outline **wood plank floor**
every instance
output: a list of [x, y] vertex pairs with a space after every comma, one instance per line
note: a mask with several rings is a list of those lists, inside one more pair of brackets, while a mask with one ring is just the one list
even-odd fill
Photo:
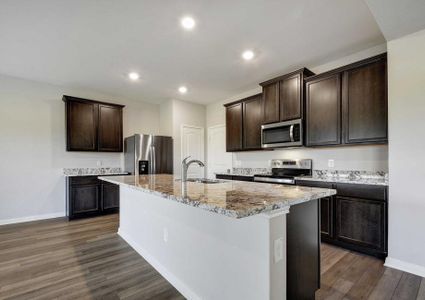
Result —
[[[58, 219], [12, 225], [0, 226], [0, 299], [184, 299], [177, 290], [173, 287], [141, 257], [116, 234], [118, 223], [118, 215], [100, 217], [70, 222], [64, 219]], [[322, 248], [322, 287], [316, 295], [316, 299], [418, 299], [425, 300], [425, 280], [417, 276], [392, 269], [383, 267], [382, 261], [363, 255], [324, 244]]]

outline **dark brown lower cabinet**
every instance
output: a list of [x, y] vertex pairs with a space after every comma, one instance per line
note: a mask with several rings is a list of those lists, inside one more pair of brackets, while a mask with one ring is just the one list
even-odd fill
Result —
[[114, 184], [108, 183], [97, 179], [98, 176], [80, 176], [76, 177], [68, 177], [66, 185], [67, 193], [66, 192], [67, 202], [67, 215], [69, 220], [86, 217], [118, 212], [119, 208], [119, 186]]
[[216, 179], [234, 180], [241, 181], [254, 181], [253, 176], [246, 176], [230, 175], [220, 174], [216, 174]]
[[72, 210], [74, 215], [79, 214], [86, 214], [96, 212], [99, 210], [99, 185], [96, 184], [92, 185], [71, 186], [70, 190], [71, 192], [71, 204]]
[[310, 181], [297, 181], [297, 185], [327, 188], [333, 188], [337, 190], [337, 196], [324, 198], [320, 200], [321, 234], [322, 241], [337, 245], [347, 249], [356, 251], [382, 258], [387, 257], [388, 224], [387, 191], [387, 187], [383, 186], [355, 184], [329, 183]]
[[327, 239], [332, 239], [334, 236], [334, 227], [333, 220], [334, 204], [333, 197], [328, 197], [320, 199], [321, 221], [321, 232], [322, 238]]
[[385, 252], [386, 244], [386, 216], [386, 203], [383, 201], [379, 201], [366, 199], [342, 197], [336, 196], [336, 238], [337, 240], [354, 246], [377, 251], [378, 252]]
[[109, 210], [116, 211], [119, 207], [119, 187], [118, 185], [105, 182], [102, 182], [101, 187], [102, 209], [104, 211], [111, 211]]

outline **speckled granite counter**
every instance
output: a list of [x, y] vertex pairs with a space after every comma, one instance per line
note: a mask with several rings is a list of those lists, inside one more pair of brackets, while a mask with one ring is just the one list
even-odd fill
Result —
[[283, 185], [278, 185], [262, 183], [231, 181], [224, 180], [219, 183], [209, 184], [190, 182], [186, 182], [186, 191], [182, 190], [182, 186], [181, 181], [176, 179], [173, 175], [145, 175], [141, 176], [118, 176], [98, 177], [102, 180], [132, 188], [178, 202], [235, 218], [240, 218], [291, 206], [296, 204], [318, 199], [336, 194], [335, 190]]
[[315, 176], [311, 177], [299, 177], [295, 178], [296, 180], [313, 181], [330, 182], [341, 183], [358, 184], [373, 185], [377, 185], [388, 186], [388, 180], [384, 178], [359, 178], [337, 177], [318, 177]]
[[92, 176], [111, 175], [127, 175], [128, 173], [121, 171], [123, 170], [119, 167], [114, 167], [112, 168], [107, 167], [103, 168], [64, 168], [63, 171], [64, 176], [68, 177], [83, 176]]
[[214, 174], [219, 175], [236, 176], [249, 177], [253, 177], [254, 175], [261, 174], [268, 174], [271, 172], [269, 168], [232, 168], [232, 170], [229, 169], [227, 172], [217, 172]]
[[384, 172], [378, 172], [356, 171], [332, 171], [332, 172], [325, 170], [313, 170], [313, 176], [309, 177], [298, 177], [294, 179], [298, 180], [315, 181], [328, 182], [343, 183], [356, 184], [377, 185], [388, 186], [388, 174]]

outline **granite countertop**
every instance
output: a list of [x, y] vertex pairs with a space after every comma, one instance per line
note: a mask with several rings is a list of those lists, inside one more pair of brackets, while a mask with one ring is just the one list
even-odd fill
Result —
[[330, 196], [336, 194], [336, 190], [328, 189], [294, 186], [280, 185], [262, 183], [221, 180], [220, 183], [206, 184], [187, 181], [185, 191], [182, 192], [182, 182], [172, 175], [160, 174], [161, 175], [121, 176], [117, 176], [99, 177], [99, 179], [116, 184], [132, 188], [149, 193], [171, 200], [235, 218], [241, 218], [275, 210], [289, 207], [293, 205]]
[[129, 172], [125, 172], [119, 167], [114, 168], [106, 167], [104, 168], [65, 168], [62, 170], [65, 177], [89, 176], [113, 175], [127, 175], [128, 173]]
[[388, 186], [388, 178], [384, 177], [376, 176], [377, 177], [369, 176], [352, 177], [348, 176], [306, 176], [302, 177], [296, 177], [295, 180], [316, 181], [326, 182], [343, 183], [356, 184], [375, 185]]

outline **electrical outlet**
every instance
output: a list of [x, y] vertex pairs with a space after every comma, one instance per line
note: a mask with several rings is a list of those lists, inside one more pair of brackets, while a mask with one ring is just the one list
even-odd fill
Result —
[[277, 263], [283, 259], [284, 242], [283, 238], [279, 238], [279, 239], [274, 240], [274, 263]]
[[166, 244], [168, 241], [168, 234], [169, 236], [168, 231], [168, 230], [169, 229], [165, 228], [163, 230], [163, 239]]
[[97, 161], [97, 165], [98, 167], [102, 166], [102, 161], [100, 160]]
[[334, 160], [333, 159], [329, 159], [328, 162], [328, 167], [330, 168], [334, 168], [335, 164], [334, 165]]

